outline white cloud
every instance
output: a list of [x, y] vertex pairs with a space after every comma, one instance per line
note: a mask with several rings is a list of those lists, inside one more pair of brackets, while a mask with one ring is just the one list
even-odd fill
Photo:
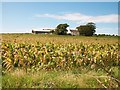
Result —
[[116, 14], [103, 15], [99, 16], [92, 16], [86, 15], [79, 13], [70, 13], [68, 14], [61, 15], [49, 14], [44, 14], [40, 15], [42, 14], [37, 14], [36, 17], [45, 17], [57, 19], [64, 20], [74, 21], [78, 23], [81, 22], [88, 22], [103, 23], [117, 23], [118, 21], [118, 15]]

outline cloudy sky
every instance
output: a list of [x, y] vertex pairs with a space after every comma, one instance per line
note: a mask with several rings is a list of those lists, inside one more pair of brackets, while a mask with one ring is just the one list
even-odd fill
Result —
[[2, 31], [0, 31], [0, 33], [18, 33], [31, 32], [32, 29], [37, 28], [55, 28], [58, 24], [62, 23], [66, 23], [70, 25], [70, 28], [75, 28], [78, 26], [85, 24], [89, 22], [93, 22], [95, 23], [97, 28], [96, 31], [97, 34], [104, 34], [102, 33], [109, 34], [118, 34], [118, 3], [116, 2], [3, 2], [2, 5]]

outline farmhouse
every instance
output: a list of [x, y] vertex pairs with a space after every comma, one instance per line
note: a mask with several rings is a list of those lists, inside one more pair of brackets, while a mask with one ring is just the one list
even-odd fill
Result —
[[80, 35], [79, 34], [79, 31], [77, 30], [72, 30], [74, 29], [71, 30], [70, 28], [71, 35], [76, 36]]
[[51, 34], [51, 31], [56, 29], [52, 29], [48, 28], [50, 29], [47, 28], [45, 29], [33, 29], [32, 32], [34, 34]]
[[[55, 28], [43, 28], [45, 29], [41, 28], [39, 29], [32, 29], [32, 33], [35, 34], [52, 34], [52, 31], [55, 31]], [[71, 29], [67, 28], [68, 32], [66, 33], [74, 36], [79, 35], [79, 31], [75, 29]]]

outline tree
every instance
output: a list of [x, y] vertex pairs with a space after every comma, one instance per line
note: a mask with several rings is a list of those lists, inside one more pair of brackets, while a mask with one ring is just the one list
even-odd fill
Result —
[[89, 36], [90, 36], [94, 35], [95, 31], [96, 28], [95, 23], [90, 22], [90, 23], [85, 24], [87, 25], [82, 25], [78, 27], [75, 28], [78, 29], [80, 35]]
[[95, 31], [96, 27], [95, 23], [91, 22], [90, 22], [85, 25], [90, 26], [91, 31], [93, 34], [97, 31]]
[[67, 27], [69, 27], [69, 25], [65, 23], [66, 24], [60, 24], [56, 27], [55, 32], [55, 34], [60, 35], [66, 35], [68, 30], [67, 31]]

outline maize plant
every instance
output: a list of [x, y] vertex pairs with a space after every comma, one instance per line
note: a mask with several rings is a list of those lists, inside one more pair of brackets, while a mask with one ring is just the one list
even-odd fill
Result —
[[51, 69], [64, 68], [64, 69], [68, 68], [81, 67], [85, 67], [89, 66], [92, 68], [90, 69], [97, 68], [95, 69], [104, 68], [107, 70], [109, 70], [114, 66], [119, 66], [120, 64], [120, 60], [118, 54], [118, 48], [120, 45], [116, 43], [117, 44], [110, 44], [112, 45], [106, 44], [107, 45], [93, 44], [86, 44], [82, 43], [74, 44], [75, 43], [63, 44], [45, 43], [46, 44], [38, 43], [36, 44], [38, 45], [23, 43], [19, 43], [21, 44], [15, 43], [2, 43], [2, 48], [1, 46], [2, 52], [2, 65], [4, 69], [8, 71], [13, 70], [17, 68], [24, 68], [22, 69], [32, 68], [32, 67], [44, 65], [46, 69]]

